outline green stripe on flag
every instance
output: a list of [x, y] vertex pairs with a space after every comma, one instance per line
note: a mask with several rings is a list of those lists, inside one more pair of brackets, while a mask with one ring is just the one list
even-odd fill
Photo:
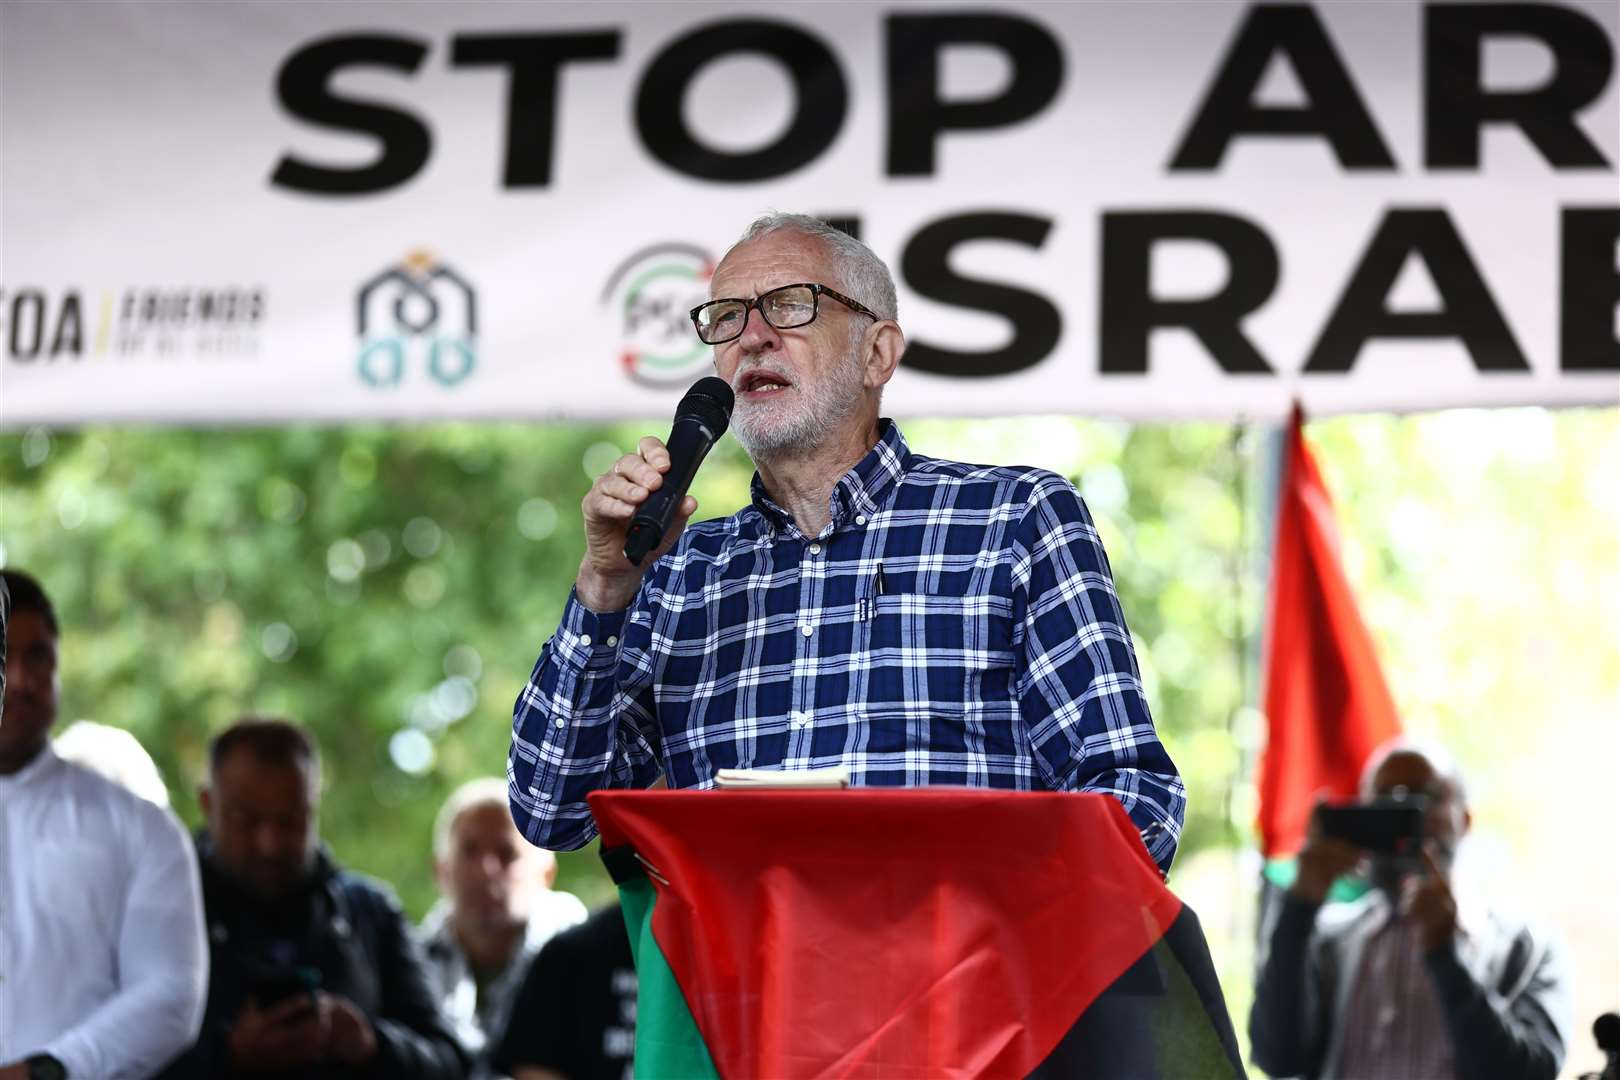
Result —
[[[1162, 939], [1154, 945], [1153, 954], [1165, 976], [1168, 985], [1159, 1008], [1144, 1007], [1156, 1036], [1158, 1077], [1218, 1077], [1231, 1075], [1235, 1061], [1229, 1054], [1199, 992], [1168, 940]], [[1226, 1019], [1217, 981], [1214, 992], [1222, 1020]], [[1232, 1031], [1228, 1020], [1225, 1031]]]
[[637, 973], [638, 993], [636, 1020], [634, 1072], [639, 1077], [715, 1078], [719, 1075], [678, 983], [655, 938], [651, 923], [657, 892], [645, 877], [620, 883], [619, 892]]

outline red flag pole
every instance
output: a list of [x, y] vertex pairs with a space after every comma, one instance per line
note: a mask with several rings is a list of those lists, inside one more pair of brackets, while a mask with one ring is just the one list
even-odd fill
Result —
[[1373, 750], [1400, 731], [1400, 723], [1373, 644], [1340, 561], [1338, 531], [1331, 497], [1303, 435], [1303, 412], [1297, 403], [1284, 440], [1263, 654], [1263, 700], [1268, 739], [1260, 761], [1259, 787], [1262, 852], [1268, 858], [1294, 854], [1303, 840], [1311, 809], [1319, 792], [1342, 798], [1355, 795], [1362, 767]]

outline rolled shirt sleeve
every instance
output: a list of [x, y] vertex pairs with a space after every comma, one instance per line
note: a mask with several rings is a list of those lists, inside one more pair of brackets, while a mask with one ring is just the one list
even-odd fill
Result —
[[[509, 796], [514, 820], [531, 844], [555, 850], [572, 850], [585, 845], [596, 833], [584, 796], [601, 788], [647, 787], [657, 779], [660, 769], [651, 687], [651, 665], [647, 649], [647, 618], [631, 614], [647, 603], [645, 586], [630, 610], [607, 613], [591, 612], [571, 593], [558, 630], [544, 646], [529, 681], [516, 701], [508, 763]], [[625, 641], [627, 632], [636, 642]]]

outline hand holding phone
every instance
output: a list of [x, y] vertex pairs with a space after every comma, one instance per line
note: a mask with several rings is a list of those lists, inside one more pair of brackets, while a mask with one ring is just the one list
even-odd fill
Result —
[[312, 1064], [322, 1059], [326, 1042], [325, 1019], [311, 996], [296, 993], [268, 1006], [262, 1006], [250, 996], [244, 1003], [227, 1034], [226, 1047], [232, 1067], [238, 1070], [295, 1068]]
[[1289, 890], [1292, 895], [1311, 903], [1319, 904], [1324, 902], [1329, 891], [1338, 878], [1353, 871], [1363, 859], [1363, 852], [1356, 846], [1341, 839], [1325, 835], [1321, 826], [1321, 815], [1326, 806], [1319, 802], [1312, 816], [1307, 839], [1297, 858], [1295, 879]]
[[1425, 872], [1404, 882], [1399, 908], [1400, 914], [1418, 927], [1421, 948], [1426, 952], [1431, 952], [1449, 943], [1455, 935], [1457, 927], [1457, 905], [1449, 883], [1448, 874], [1436, 858], [1431, 846], [1425, 846], [1421, 853]]
[[250, 973], [247, 982], [246, 995], [264, 1009], [300, 995], [307, 998], [313, 1008], [315, 992], [321, 987], [322, 980], [320, 971], [309, 967], [290, 967], [265, 969]]

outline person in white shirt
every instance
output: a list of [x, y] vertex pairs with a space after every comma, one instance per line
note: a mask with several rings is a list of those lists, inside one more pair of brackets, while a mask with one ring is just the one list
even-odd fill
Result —
[[558, 870], [554, 853], [530, 845], [516, 829], [509, 810], [506, 780], [492, 777], [468, 781], [453, 792], [439, 812], [434, 830], [434, 865], [443, 899], [425, 917], [420, 932], [440, 1005], [474, 1062], [472, 1080], [490, 1078], [489, 1057], [504, 1028], [531, 959], [557, 932], [585, 921], [588, 912], [578, 897], [551, 888]]
[[59, 706], [56, 615], [36, 580], [9, 569], [3, 573], [13, 606], [7, 623], [3, 721], [0, 725], [0, 1080], [117, 1080], [152, 1076], [195, 1039], [201, 1023], [207, 985], [207, 956], [199, 877], [190, 839], [172, 813], [83, 767], [63, 761], [47, 743]]

